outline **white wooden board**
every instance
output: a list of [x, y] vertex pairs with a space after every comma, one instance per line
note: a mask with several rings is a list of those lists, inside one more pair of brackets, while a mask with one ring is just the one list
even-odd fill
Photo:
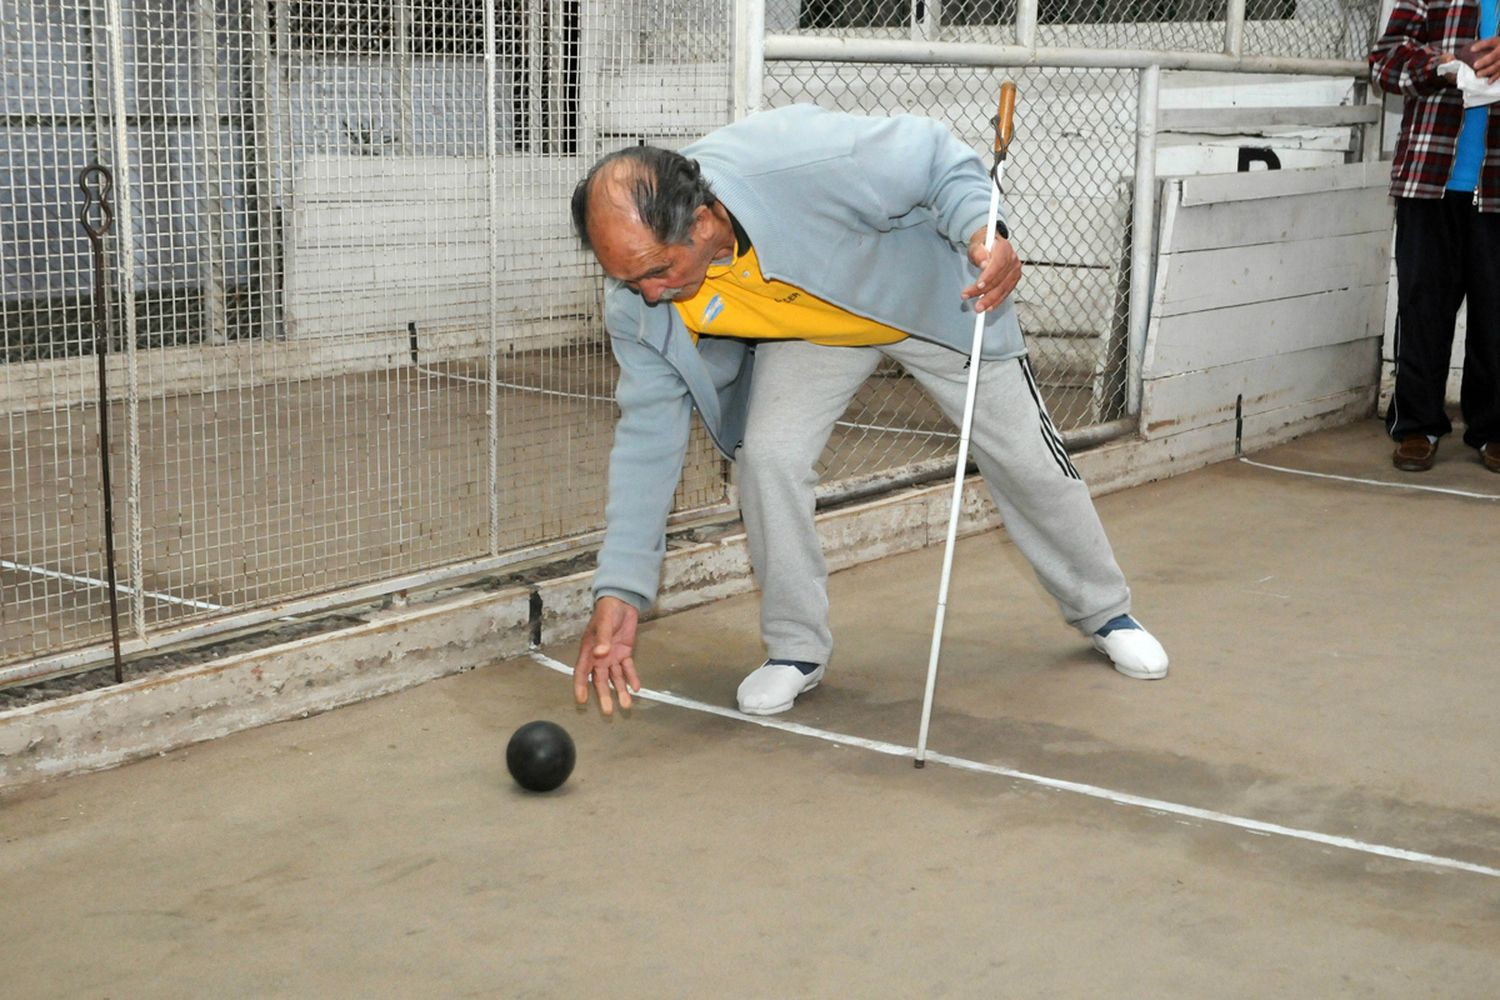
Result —
[[1353, 289], [1322, 292], [1292, 300], [1277, 299], [1162, 318], [1148, 343], [1144, 369], [1147, 380], [1187, 373], [1308, 348], [1326, 346], [1379, 336], [1384, 314], [1384, 287], [1377, 285]]
[[1387, 184], [1389, 167], [1383, 164], [1362, 162], [1304, 170], [1256, 171], [1179, 179], [1182, 205], [1189, 207], [1233, 201], [1257, 200], [1374, 186]]
[[1253, 413], [1288, 406], [1304, 400], [1373, 387], [1378, 377], [1378, 344], [1367, 339], [1264, 357], [1187, 374], [1149, 380], [1143, 386], [1142, 433], [1147, 439], [1233, 418], [1237, 399], [1242, 397], [1242, 412]]
[[1327, 290], [1379, 286], [1386, 270], [1389, 239], [1384, 232], [1378, 232], [1200, 251], [1195, 253], [1171, 254], [1159, 264], [1166, 276], [1155, 314], [1161, 317], [1272, 299], [1287, 299]]
[[705, 123], [724, 124], [730, 119], [732, 96], [730, 84], [733, 78], [729, 65], [720, 63], [659, 63], [619, 66], [596, 82], [599, 105], [595, 126], [600, 134], [690, 135], [696, 138], [714, 126]]
[[[382, 156], [376, 157], [314, 156], [299, 164], [288, 219], [285, 326], [288, 338], [360, 337], [403, 331], [413, 322], [422, 331], [489, 328], [491, 245], [490, 166], [483, 158]], [[505, 339], [528, 336], [526, 326], [558, 315], [584, 315], [594, 308], [598, 285], [587, 258], [571, 234], [568, 205], [575, 173], [584, 170], [580, 160], [549, 161], [546, 171], [524, 156], [498, 160], [494, 180], [501, 214], [495, 220], [496, 309]]]
[[1201, 205], [1196, 212], [1177, 213], [1171, 249], [1175, 253], [1258, 244], [1303, 241], [1331, 235], [1348, 235], [1377, 232], [1389, 235], [1394, 215], [1383, 188], [1366, 188], [1286, 195], [1268, 205], [1267, 200], [1218, 202]]
[[1230, 177], [1173, 179], [1166, 184], [1152, 313], [1143, 365], [1142, 426], [1145, 437], [1167, 436], [1233, 419], [1237, 398], [1247, 415], [1273, 410], [1295, 413], [1308, 401], [1329, 399], [1339, 413], [1357, 398], [1374, 398], [1379, 378], [1379, 343], [1384, 320], [1391, 240], [1383, 177], [1361, 165], [1317, 171], [1280, 171]]

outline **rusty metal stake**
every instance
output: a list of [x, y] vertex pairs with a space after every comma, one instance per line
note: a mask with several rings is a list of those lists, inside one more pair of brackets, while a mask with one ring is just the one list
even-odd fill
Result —
[[79, 220], [92, 245], [94, 272], [93, 294], [94, 298], [95, 346], [98, 374], [99, 450], [102, 485], [107, 579], [109, 591], [111, 635], [113, 647], [114, 676], [117, 683], [124, 679], [119, 630], [118, 588], [116, 576], [113, 514], [109, 446], [109, 406], [106, 363], [108, 351], [107, 314], [108, 306], [103, 238], [112, 226], [113, 214], [110, 203], [113, 182], [112, 173], [106, 168], [96, 163], [84, 169], [79, 176], [78, 185], [85, 197], [79, 213]]

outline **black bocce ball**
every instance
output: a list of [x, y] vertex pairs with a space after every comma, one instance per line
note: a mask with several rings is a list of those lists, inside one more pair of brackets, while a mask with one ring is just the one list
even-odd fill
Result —
[[546, 792], [557, 788], [565, 782], [573, 770], [576, 760], [576, 749], [571, 737], [562, 727], [550, 721], [538, 720], [527, 723], [515, 731], [508, 744], [506, 754], [507, 767], [512, 777], [521, 787], [534, 792]]

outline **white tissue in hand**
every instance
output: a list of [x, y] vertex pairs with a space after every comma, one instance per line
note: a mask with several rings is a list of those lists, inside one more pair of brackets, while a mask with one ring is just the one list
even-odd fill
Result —
[[1500, 101], [1500, 79], [1490, 80], [1479, 77], [1469, 65], [1456, 59], [1440, 65], [1439, 74], [1455, 77], [1456, 84], [1463, 93], [1465, 108], [1472, 108]]

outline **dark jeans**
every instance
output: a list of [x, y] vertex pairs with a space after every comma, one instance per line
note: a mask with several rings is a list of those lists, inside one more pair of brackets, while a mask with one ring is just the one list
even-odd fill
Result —
[[1395, 256], [1398, 287], [1397, 299], [1395, 391], [1386, 416], [1386, 428], [1397, 441], [1417, 434], [1446, 435], [1453, 429], [1443, 404], [1457, 311], [1467, 297], [1467, 330], [1460, 402], [1465, 428], [1464, 443], [1475, 448], [1500, 439], [1500, 213], [1478, 213], [1468, 193], [1448, 192], [1443, 199], [1396, 198]]

